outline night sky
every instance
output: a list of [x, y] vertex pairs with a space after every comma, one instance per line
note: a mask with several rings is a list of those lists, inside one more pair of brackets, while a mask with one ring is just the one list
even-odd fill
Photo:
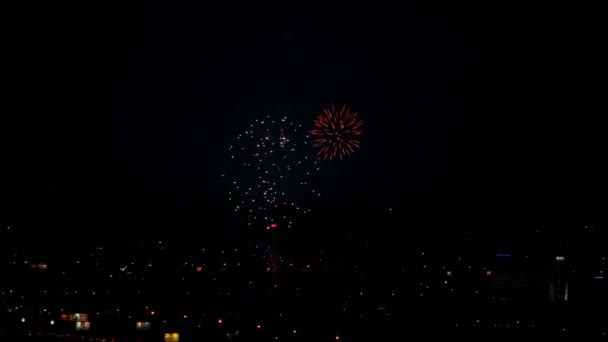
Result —
[[519, 8], [453, 5], [441, 8], [414, 4], [398, 7], [342, 3], [315, 6], [305, 3], [288, 5], [172, 3], [101, 9], [92, 5], [47, 4], [27, 12], [26, 19], [14, 28], [9, 98], [0, 124], [2, 177], [0, 198], [6, 223], [55, 233], [82, 226], [96, 227], [100, 233], [137, 231], [152, 226], [212, 234], [226, 228], [231, 212], [218, 178], [225, 163], [228, 142], [252, 120], [264, 115], [286, 116], [312, 126], [312, 118], [326, 105], [347, 103], [359, 112], [365, 123], [361, 149], [350, 160], [327, 163], [318, 186], [328, 195], [316, 205], [342, 216], [352, 208], [396, 208], [406, 217], [458, 217], [464, 220], [519, 220], [530, 214], [543, 223], [568, 218], [592, 221], [602, 220], [607, 195], [604, 110], [598, 105], [604, 71], [600, 69], [599, 22], [584, 12], [566, 8], [539, 7]]

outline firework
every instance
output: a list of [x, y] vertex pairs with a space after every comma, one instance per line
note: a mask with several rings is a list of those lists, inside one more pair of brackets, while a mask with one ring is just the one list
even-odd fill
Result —
[[234, 211], [246, 219], [248, 225], [265, 227], [267, 229], [274, 229], [292, 226], [294, 217], [310, 212], [305, 203], [321, 194], [312, 187], [310, 180], [319, 169], [317, 160], [308, 145], [308, 136], [303, 127], [283, 117], [277, 120], [269, 116], [256, 120], [245, 130], [236, 136], [235, 143], [228, 148], [230, 164], [229, 170], [221, 176], [228, 182], [228, 199], [233, 205]]
[[332, 107], [324, 109], [322, 113], [313, 121], [315, 128], [310, 131], [310, 135], [314, 136], [313, 145], [317, 149], [317, 157], [324, 159], [332, 159], [337, 158], [342, 159], [352, 154], [360, 144], [358, 138], [361, 134], [361, 128], [364, 122], [358, 118], [358, 113], [351, 110], [345, 105], [336, 111], [333, 105]]

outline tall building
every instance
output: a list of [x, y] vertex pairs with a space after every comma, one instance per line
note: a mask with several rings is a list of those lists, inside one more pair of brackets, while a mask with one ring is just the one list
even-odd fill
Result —
[[569, 270], [568, 265], [564, 256], [556, 256], [555, 259], [554, 273], [551, 280], [550, 289], [550, 300], [557, 302], [563, 302], [568, 301], [569, 293]]
[[550, 270], [542, 260], [535, 259], [531, 259], [525, 256], [515, 256], [504, 254], [497, 254], [494, 260], [491, 283], [491, 297], [496, 300], [517, 301], [544, 301], [551, 300], [550, 294], [551, 274]]

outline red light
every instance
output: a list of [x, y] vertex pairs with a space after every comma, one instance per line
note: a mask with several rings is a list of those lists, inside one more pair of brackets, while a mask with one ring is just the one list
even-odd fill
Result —
[[278, 224], [274, 223], [271, 223], [270, 226], [270, 228], [278, 228]]
[[261, 329], [261, 325], [259, 323], [256, 327], [257, 329]]
[[340, 340], [340, 336], [338, 335], [336, 335], [335, 338], [336, 341], [339, 341]]
[[223, 322], [223, 320], [222, 319], [218, 319], [217, 321], [219, 325], [220, 323], [220, 326]]

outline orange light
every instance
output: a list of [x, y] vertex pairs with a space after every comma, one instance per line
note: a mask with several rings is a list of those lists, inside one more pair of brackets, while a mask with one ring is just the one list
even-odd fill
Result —
[[223, 320], [222, 319], [218, 319], [217, 322], [217, 323], [221, 325], [223, 322]]
[[488, 276], [492, 275], [491, 274], [491, 272], [492, 271], [488, 270], [484, 273]]
[[196, 267], [196, 271], [198, 272], [202, 272], [202, 268], [203, 269], [200, 265], [199, 267]]

